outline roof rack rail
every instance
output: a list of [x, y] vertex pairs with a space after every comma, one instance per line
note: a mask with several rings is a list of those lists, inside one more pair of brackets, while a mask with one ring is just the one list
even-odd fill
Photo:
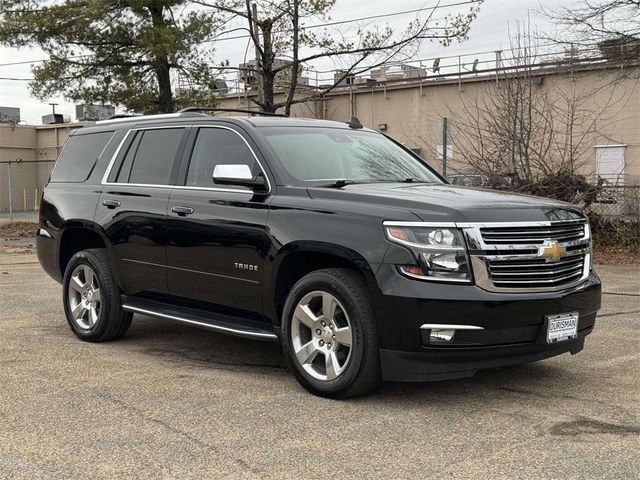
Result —
[[251, 115], [278, 117], [287, 117], [287, 115], [280, 114], [269, 112], [251, 110], [245, 109], [223, 108], [194, 107], [188, 107], [180, 110], [176, 113], [203, 112], [222, 112], [245, 113]]
[[138, 116], [140, 115], [121, 114], [115, 114], [110, 116], [103, 120], [109, 120], [125, 118], [129, 118]]

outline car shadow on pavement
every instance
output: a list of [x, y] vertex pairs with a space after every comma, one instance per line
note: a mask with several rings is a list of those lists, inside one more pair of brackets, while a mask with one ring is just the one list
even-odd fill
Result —
[[[137, 315], [128, 334], [122, 341], [130, 348], [158, 358], [162, 361], [192, 368], [207, 369], [219, 369], [252, 372], [273, 376], [273, 388], [289, 388], [293, 385], [291, 374], [287, 371], [285, 361], [279, 343], [264, 342], [227, 335], [193, 327]], [[572, 384], [580, 384], [582, 380], [581, 372], [569, 371], [553, 360], [479, 371], [471, 378], [419, 383], [402, 383], [386, 382], [376, 391], [364, 397], [367, 402], [398, 403], [451, 401], [456, 398], [470, 400], [499, 394], [538, 396], [550, 399], [557, 398], [568, 398], [571, 394]], [[282, 378], [282, 385], [276, 380]]]

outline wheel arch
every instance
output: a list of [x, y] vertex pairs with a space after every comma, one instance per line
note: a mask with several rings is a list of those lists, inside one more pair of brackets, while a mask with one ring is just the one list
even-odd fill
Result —
[[60, 236], [58, 256], [58, 266], [62, 277], [69, 261], [77, 252], [92, 248], [102, 248], [108, 250], [109, 243], [106, 234], [93, 222], [69, 222], [64, 227], [60, 229]]
[[325, 268], [346, 268], [356, 272], [363, 278], [370, 293], [379, 291], [375, 277], [375, 265], [366, 260], [364, 256], [352, 249], [341, 245], [331, 243], [314, 241], [302, 241], [289, 244], [282, 248], [275, 257], [271, 266], [271, 271], [267, 272], [264, 290], [264, 309], [275, 325], [279, 327], [283, 307], [288, 293], [296, 282], [305, 275], [313, 271]]

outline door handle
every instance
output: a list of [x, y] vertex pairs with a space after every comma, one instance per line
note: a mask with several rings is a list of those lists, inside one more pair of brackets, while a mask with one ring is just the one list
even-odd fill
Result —
[[195, 210], [191, 207], [185, 206], [175, 206], [171, 208], [172, 212], [176, 213], [180, 216], [184, 216], [192, 214]]
[[119, 207], [121, 204], [121, 202], [117, 200], [112, 200], [106, 199], [101, 203], [105, 206], [110, 209], [113, 209]]

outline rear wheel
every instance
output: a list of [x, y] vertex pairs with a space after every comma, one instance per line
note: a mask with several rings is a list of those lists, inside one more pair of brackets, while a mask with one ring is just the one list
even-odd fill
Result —
[[120, 300], [120, 291], [114, 282], [110, 271], [106, 252], [102, 249], [91, 249], [76, 253], [70, 260], [66, 268], [63, 280], [63, 299], [66, 318], [73, 332], [82, 340], [96, 342], [111, 340], [123, 336], [131, 325], [132, 313], [123, 311]]
[[360, 395], [377, 387], [380, 382], [380, 374], [374, 317], [363, 280], [358, 274], [346, 269], [325, 269], [310, 273], [297, 282], [289, 293], [284, 307], [281, 338], [284, 352], [290, 367], [301, 384], [312, 393], [333, 398], [345, 398]]

